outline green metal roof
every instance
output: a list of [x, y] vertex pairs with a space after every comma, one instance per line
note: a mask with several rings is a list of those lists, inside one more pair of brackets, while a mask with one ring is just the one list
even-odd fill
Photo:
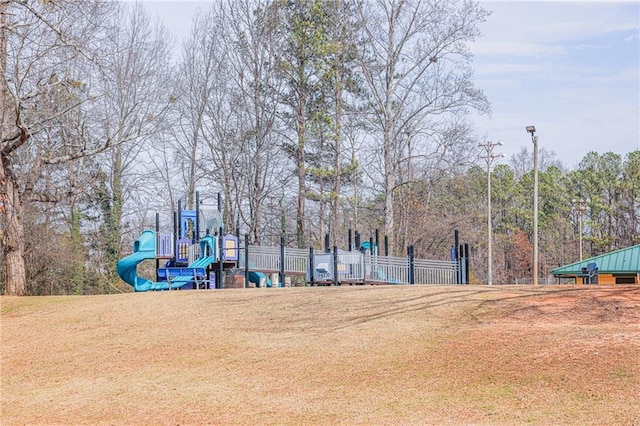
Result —
[[581, 275], [582, 268], [586, 268], [588, 263], [596, 262], [598, 269], [598, 273], [627, 274], [633, 274], [640, 273], [640, 244], [611, 252], [578, 262], [552, 269], [551, 273], [554, 275]]

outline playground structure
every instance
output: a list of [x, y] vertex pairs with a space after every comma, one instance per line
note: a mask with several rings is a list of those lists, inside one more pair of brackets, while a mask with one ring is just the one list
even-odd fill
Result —
[[[469, 244], [459, 245], [457, 230], [450, 260], [429, 260], [416, 258], [413, 246], [407, 247], [407, 257], [388, 256], [388, 240], [384, 241], [384, 256], [379, 255], [378, 230], [369, 240], [361, 242], [359, 233], [355, 231], [355, 244], [352, 244], [352, 230], [349, 231], [347, 252], [334, 246], [332, 251], [329, 246], [329, 236], [325, 236], [324, 250], [318, 251], [286, 247], [282, 237], [279, 246], [257, 246], [249, 244], [248, 235], [241, 239], [239, 234], [225, 234], [220, 212], [220, 196], [218, 196], [218, 211], [203, 212], [196, 192], [196, 210], [182, 210], [180, 202], [173, 216], [173, 233], [159, 233], [159, 217], [156, 213], [156, 230], [146, 230], [134, 241], [132, 254], [121, 259], [116, 266], [117, 274], [137, 292], [154, 290], [243, 288], [256, 287], [281, 287], [290, 286], [293, 277], [298, 283], [303, 279], [306, 285], [376, 284], [469, 284], [468, 273]], [[146, 260], [155, 260], [155, 280], [138, 276], [138, 265]], [[201, 223], [205, 225], [204, 233], [200, 227]]]

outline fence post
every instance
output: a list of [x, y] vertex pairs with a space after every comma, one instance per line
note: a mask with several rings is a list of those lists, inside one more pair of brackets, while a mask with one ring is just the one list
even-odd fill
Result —
[[459, 232], [456, 228], [454, 231], [454, 243], [455, 251], [456, 275], [456, 284], [462, 284], [462, 267], [460, 250], [459, 241]]
[[464, 284], [469, 284], [470, 281], [469, 276], [469, 254], [470, 248], [468, 243], [464, 243], [465, 267], [465, 275], [466, 279]]
[[279, 273], [280, 287], [284, 287], [285, 279], [285, 241], [284, 237], [281, 236], [280, 241], [280, 269]]
[[200, 204], [199, 191], [196, 191], [195, 196], [195, 209], [196, 213], [195, 226], [195, 243], [198, 243], [200, 239], [200, 208]]
[[222, 238], [223, 229], [221, 226], [219, 229], [219, 235], [218, 237], [219, 241], [218, 248], [219, 246], [218, 259], [218, 270], [216, 274], [216, 289], [222, 289], [223, 282], [222, 278], [223, 270], [223, 236]]
[[177, 211], [173, 211], [173, 231], [174, 239], [173, 243], [174, 247], [173, 246], [174, 260], [175, 260], [177, 253], [177, 242], [179, 238], [178, 223], [179, 220]]
[[309, 284], [310, 286], [314, 286], [314, 268], [315, 270], [314, 261], [314, 251], [312, 246], [310, 246], [309, 249]]
[[350, 227], [348, 230], [348, 248], [349, 252], [353, 251], [352, 238], [352, 230]]
[[245, 256], [245, 272], [244, 287], [247, 288], [249, 287], [249, 259], [248, 261], [249, 253], [249, 234], [245, 233], [244, 237], [244, 241], [245, 247], [244, 246]]
[[410, 258], [410, 246], [407, 246], [407, 280], [410, 285], [411, 282], [411, 277]]
[[338, 257], [337, 246], [333, 245], [333, 277], [334, 285], [338, 286], [339, 285], [340, 285], [338, 278]]
[[389, 242], [388, 237], [389, 236], [385, 235], [384, 240], [384, 249], [385, 257], [389, 256]]
[[182, 213], [181, 215], [182, 207], [182, 202], [179, 198], [178, 203], [178, 208], [177, 215], [178, 215], [177, 219], [178, 227], [177, 226], [178, 234], [178, 238], [181, 238], [182, 236], [182, 222], [181, 224], [182, 218]]
[[[160, 228], [160, 224], [159, 213], [156, 212], [155, 220], [156, 234], [156, 254], [158, 253], [158, 249], [160, 242], [159, 232]], [[155, 281], [158, 282], [160, 281], [159, 274], [160, 260], [156, 257], [155, 263], [156, 277]]]
[[366, 284], [366, 262], [364, 253], [358, 251], [358, 253], [360, 260], [360, 265], [362, 276], [362, 285]]
[[330, 253], [330, 248], [329, 246], [330, 242], [329, 238], [329, 234], [325, 234], [324, 243], [324, 249], [326, 253]]
[[460, 273], [460, 279], [459, 284], [465, 284], [466, 280], [465, 273], [466, 271], [464, 253], [464, 245], [460, 243], [458, 250], [459, 265]]
[[408, 278], [409, 284], [415, 284], [415, 266], [414, 247], [415, 246], [411, 245], [407, 247], [408, 263]]

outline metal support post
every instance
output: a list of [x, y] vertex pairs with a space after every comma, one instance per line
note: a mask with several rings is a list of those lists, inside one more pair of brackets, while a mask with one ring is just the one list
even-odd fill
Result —
[[284, 237], [280, 237], [280, 268], [279, 273], [280, 287], [285, 287], [285, 241]]
[[198, 243], [200, 239], [200, 202], [199, 191], [196, 191], [195, 196], [195, 209], [196, 213], [195, 224], [195, 243]]
[[[156, 254], [158, 253], [159, 237], [160, 226], [160, 222], [159, 213], [156, 213], [155, 217], [156, 243]], [[159, 272], [160, 265], [160, 261], [158, 257], [156, 257], [155, 262], [156, 277], [155, 281], [158, 282], [160, 281]]]
[[249, 288], [249, 235], [248, 233], [244, 235], [244, 245], [245, 265], [244, 263], [245, 275], [244, 284], [245, 288]]
[[338, 277], [338, 255], [337, 246], [333, 245], [333, 277], [334, 285], [340, 285], [340, 283]]
[[314, 286], [314, 272], [315, 268], [314, 261], [314, 250], [312, 246], [310, 246], [309, 249], [309, 284], [310, 286]]

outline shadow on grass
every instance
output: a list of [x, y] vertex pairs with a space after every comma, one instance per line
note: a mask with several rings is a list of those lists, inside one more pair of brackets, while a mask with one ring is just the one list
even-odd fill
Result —
[[[547, 315], [540, 307], [540, 303], [551, 299], [569, 301], [574, 300], [573, 304], [553, 312], [553, 316], [565, 316], [588, 313], [588, 318], [602, 321], [614, 319], [624, 313], [640, 312], [640, 288], [636, 286], [607, 288], [597, 287], [535, 287], [495, 286], [491, 287], [454, 287], [431, 293], [418, 296], [390, 300], [368, 305], [366, 309], [373, 309], [377, 311], [365, 315], [353, 316], [346, 321], [329, 329], [328, 333], [386, 318], [395, 317], [409, 313], [432, 310], [439, 307], [459, 305], [469, 305], [469, 309], [464, 310], [461, 315], [466, 316], [469, 320], [480, 323], [487, 316], [487, 312], [501, 311], [498, 317], [511, 317], [526, 316]], [[628, 303], [620, 304], [618, 299], [624, 299]], [[624, 310], [619, 308], [624, 304]]]

